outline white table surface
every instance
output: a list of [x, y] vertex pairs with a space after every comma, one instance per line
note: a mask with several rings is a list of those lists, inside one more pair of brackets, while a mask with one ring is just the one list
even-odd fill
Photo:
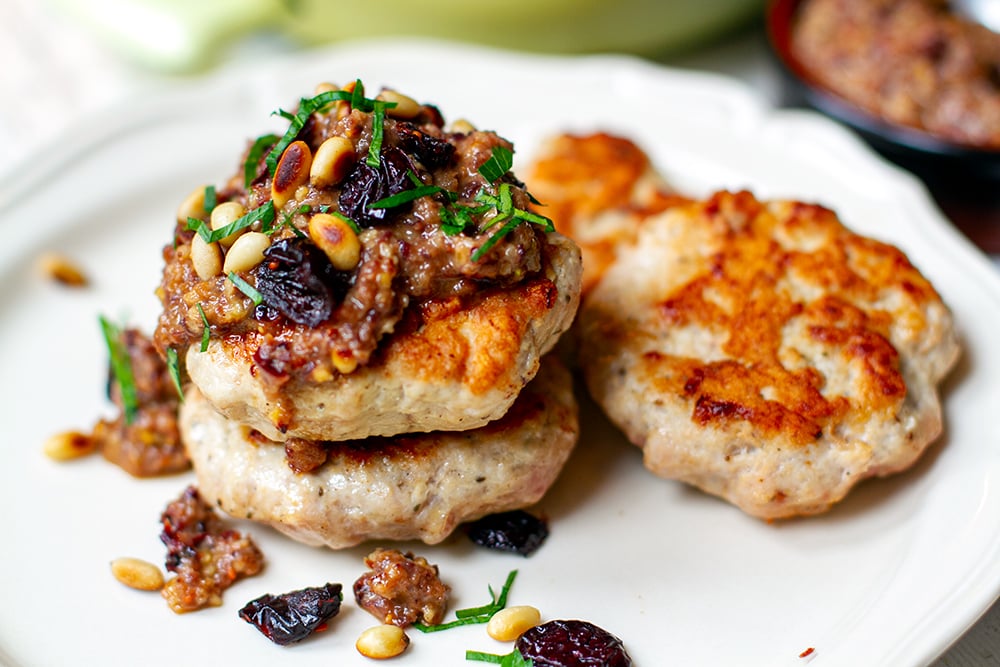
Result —
[[[31, 160], [32, 155], [44, 150], [58, 150], [58, 139], [83, 118], [113, 112], [113, 105], [123, 103], [135, 96], [165, 86], [183, 85], [188, 77], [159, 74], [140, 68], [104, 48], [93, 36], [78, 27], [74, 22], [38, 0], [0, 0], [0, 164], [7, 166]], [[778, 72], [769, 57], [762, 26], [758, 24], [692, 52], [661, 58], [665, 65], [727, 74], [748, 82], [776, 105], [780, 98]], [[1000, 603], [996, 604], [933, 665], [937, 667], [975, 667], [1000, 664]], [[271, 35], [246, 39], [232, 48], [223, 62], [259, 58], [292, 50], [297, 47]], [[992, 258], [1000, 269], [1000, 255]]]

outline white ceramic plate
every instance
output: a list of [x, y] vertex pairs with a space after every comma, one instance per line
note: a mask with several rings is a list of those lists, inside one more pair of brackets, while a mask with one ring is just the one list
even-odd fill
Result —
[[[362, 571], [367, 546], [338, 553], [301, 546], [261, 527], [239, 524], [254, 535], [269, 560], [267, 571], [226, 591], [224, 607], [175, 616], [157, 595], [128, 590], [112, 579], [107, 562], [125, 554], [162, 562], [158, 514], [193, 478], [187, 475], [139, 482], [97, 457], [70, 464], [54, 464], [41, 454], [41, 442], [54, 431], [88, 427], [110, 408], [103, 396], [107, 362], [96, 320], [99, 312], [152, 330], [162, 245], [169, 241], [177, 202], [200, 183], [221, 181], [235, 170], [246, 139], [281, 126], [271, 110], [290, 107], [318, 81], [363, 78], [370, 87], [388, 84], [440, 105], [450, 119], [466, 117], [515, 141], [522, 163], [544, 136], [564, 130], [608, 129], [636, 138], [678, 188], [697, 194], [720, 188], [752, 187], [760, 196], [811, 199], [835, 208], [854, 229], [899, 244], [933, 281], [952, 308], [967, 352], [945, 387], [946, 434], [913, 470], [891, 479], [866, 482], [824, 517], [766, 524], [718, 500], [645, 473], [638, 453], [587, 404], [578, 453], [540, 508], [550, 519], [551, 538], [528, 560], [472, 547], [461, 535], [441, 546], [405, 545], [437, 563], [454, 592], [453, 608], [481, 605], [512, 568], [520, 569], [509, 603], [537, 605], [546, 618], [586, 618], [621, 636], [638, 665], [907, 665], [927, 662], [940, 653], [990, 605], [1000, 589], [1000, 431], [995, 411], [1000, 403], [1000, 282], [988, 262], [950, 228], [911, 179], [881, 163], [845, 132], [813, 114], [775, 113], [733, 81], [660, 69], [629, 59], [548, 59], [396, 41], [348, 46], [214, 79], [197, 87], [165, 93], [89, 121], [47, 152], [1, 177], [0, 358], [3, 437], [0, 446], [0, 505], [5, 523], [0, 548], [0, 660], [16, 665], [241, 664], [345, 665], [366, 663], [352, 648], [356, 636], [373, 621], [348, 598], [328, 631], [291, 649], [274, 646], [237, 617], [237, 609], [255, 596], [333, 581], [349, 586]], [[504, 654], [510, 647], [489, 639], [481, 625], [430, 635], [410, 631], [412, 645], [400, 665], [462, 664], [466, 648]], [[43, 280], [33, 271], [33, 257], [50, 248], [76, 257], [94, 279], [91, 288], [74, 292]]]

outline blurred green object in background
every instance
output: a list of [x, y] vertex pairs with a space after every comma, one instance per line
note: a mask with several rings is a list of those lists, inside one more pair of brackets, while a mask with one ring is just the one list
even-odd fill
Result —
[[341, 0], [53, 0], [56, 4], [99, 35], [102, 40], [128, 58], [149, 67], [169, 71], [190, 71], [210, 65], [224, 50], [245, 37], [261, 33], [280, 35], [305, 45], [394, 35], [421, 36], [538, 52], [565, 53], [619, 52], [657, 56], [691, 47], [715, 37], [761, 13], [764, 0], [356, 0], [349, 2]]

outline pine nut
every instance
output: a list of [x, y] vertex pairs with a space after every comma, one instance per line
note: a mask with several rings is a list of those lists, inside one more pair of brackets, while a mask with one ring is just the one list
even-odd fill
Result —
[[367, 658], [384, 659], [400, 655], [407, 647], [410, 641], [408, 637], [400, 627], [393, 625], [381, 625], [372, 627], [361, 633], [356, 643], [357, 650]]
[[271, 197], [275, 207], [280, 210], [290, 199], [298, 187], [308, 182], [312, 159], [312, 152], [304, 141], [295, 141], [286, 148], [278, 162], [272, 182], [271, 191]]
[[156, 565], [140, 559], [129, 557], [122, 557], [111, 561], [111, 570], [114, 577], [120, 582], [128, 587], [141, 590], [152, 591], [160, 590], [164, 585], [164, 576]]
[[386, 114], [391, 117], [406, 120], [416, 117], [421, 112], [421, 105], [413, 99], [409, 97], [391, 89], [383, 89], [377, 97], [380, 100], [396, 104], [396, 106], [386, 110]]
[[[210, 217], [210, 226], [213, 231], [223, 228], [232, 223], [246, 214], [245, 208], [237, 202], [225, 202], [216, 206], [213, 210]], [[219, 242], [222, 246], [227, 248], [231, 246], [235, 241], [245, 230], [239, 230], [219, 240]]]
[[38, 267], [44, 275], [64, 285], [72, 287], [81, 287], [87, 285], [88, 279], [81, 269], [65, 256], [54, 252], [42, 254], [38, 259]]
[[317, 96], [323, 93], [327, 92], [331, 92], [335, 91], [339, 89], [337, 85], [330, 82], [321, 82], [315, 86], [314, 91], [314, 96]]
[[195, 271], [200, 279], [204, 281], [210, 280], [221, 272], [223, 266], [221, 249], [218, 243], [206, 243], [202, 237], [196, 234], [191, 240], [190, 256]]
[[67, 431], [50, 437], [45, 442], [43, 446], [44, 453], [53, 460], [64, 461], [75, 459], [92, 453], [97, 448], [95, 439], [88, 435], [77, 431]]
[[311, 217], [308, 226], [308, 232], [311, 239], [327, 256], [335, 268], [341, 271], [352, 271], [360, 261], [361, 245], [357, 235], [351, 227], [341, 219], [330, 214], [320, 213]]
[[465, 119], [458, 119], [449, 124], [448, 132], [467, 134], [474, 132], [476, 129], [474, 125]]
[[534, 607], [525, 605], [504, 608], [495, 613], [490, 619], [487, 625], [487, 632], [490, 637], [499, 641], [514, 641], [525, 631], [539, 624], [541, 619], [539, 610]]
[[270, 239], [266, 234], [259, 232], [247, 232], [238, 238], [227, 252], [223, 267], [223, 273], [248, 271], [262, 262], [264, 258], [264, 251], [270, 246]]
[[310, 170], [310, 183], [317, 187], [328, 187], [336, 184], [343, 180], [354, 163], [356, 156], [352, 142], [344, 137], [334, 136], [325, 140], [318, 148], [314, 156]]
[[201, 220], [205, 218], [206, 213], [204, 209], [205, 201], [205, 185], [194, 190], [182, 201], [177, 210], [176, 215], [178, 223], [184, 224], [190, 218]]

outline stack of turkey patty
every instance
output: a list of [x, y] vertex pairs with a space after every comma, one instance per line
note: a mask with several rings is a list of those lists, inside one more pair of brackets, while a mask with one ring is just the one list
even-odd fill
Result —
[[463, 521], [536, 503], [554, 481], [578, 439], [577, 411], [568, 371], [549, 352], [574, 319], [581, 291], [580, 249], [530, 208], [531, 197], [511, 171], [513, 145], [500, 136], [459, 121], [446, 126], [438, 109], [386, 88], [370, 99], [358, 80], [342, 88], [323, 83], [292, 112], [279, 112], [289, 123], [284, 135], [263, 135], [248, 147], [236, 175], [220, 188], [197, 188], [180, 207], [173, 242], [164, 248], [165, 267], [159, 293], [163, 306], [154, 341], [164, 356], [178, 358], [188, 385], [180, 416], [182, 433], [204, 498], [234, 516], [265, 522], [303, 542], [341, 548], [370, 539], [415, 539], [438, 543]]

